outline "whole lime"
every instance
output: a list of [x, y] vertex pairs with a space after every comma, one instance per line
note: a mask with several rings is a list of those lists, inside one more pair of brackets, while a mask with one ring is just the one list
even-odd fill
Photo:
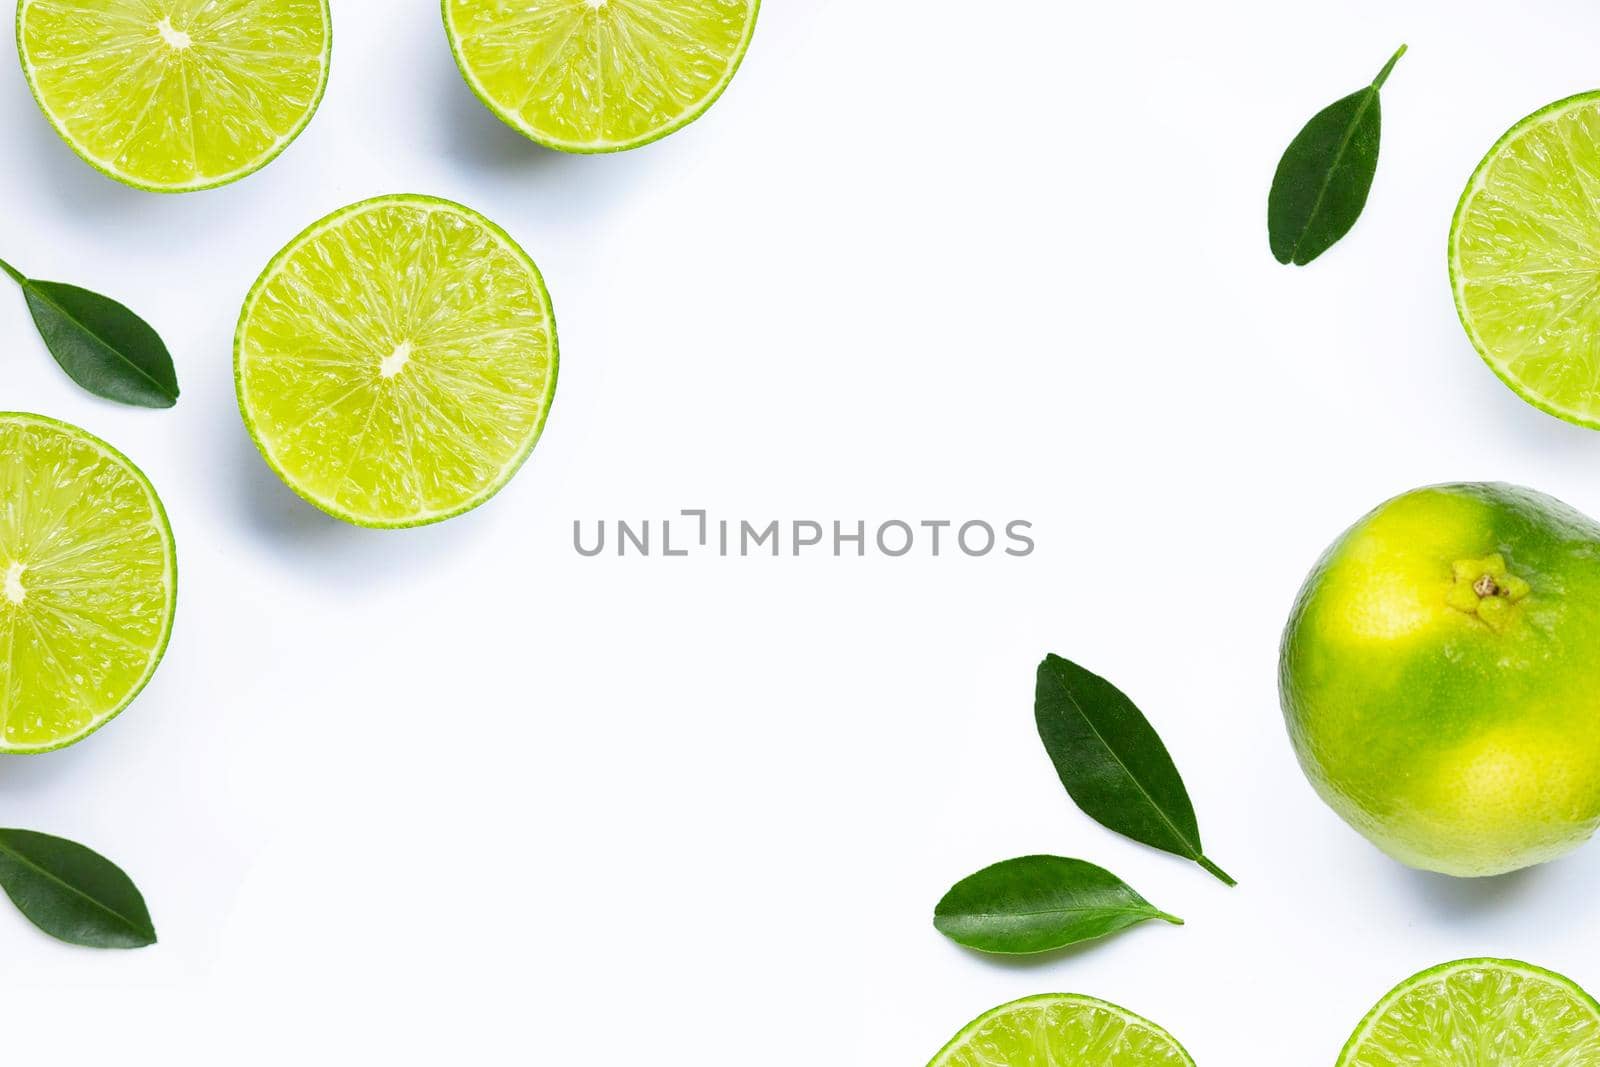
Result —
[[1582, 844], [1600, 825], [1600, 524], [1545, 494], [1502, 484], [1457, 484], [1415, 490], [1379, 506], [1339, 538], [1308, 576], [1287, 625], [1280, 653], [1280, 694], [1287, 725], [1301, 765], [1318, 793], [1338, 814], [1385, 852], [1408, 865], [1458, 876], [1488, 876], [1551, 860]]

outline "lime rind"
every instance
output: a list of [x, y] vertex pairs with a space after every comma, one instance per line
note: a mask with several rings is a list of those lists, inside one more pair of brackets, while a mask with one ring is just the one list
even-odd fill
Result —
[[1467, 306], [1466, 287], [1468, 283], [1461, 261], [1460, 243], [1463, 226], [1473, 202], [1486, 186], [1490, 173], [1507, 148], [1536, 128], [1571, 111], [1600, 105], [1600, 89], [1573, 95], [1554, 102], [1521, 119], [1499, 138], [1478, 164], [1461, 195], [1452, 218], [1447, 259], [1453, 298], [1459, 318], [1476, 352], [1493, 373], [1520, 398], [1537, 409], [1564, 421], [1593, 429], [1600, 429], [1600, 410], [1582, 411], [1561, 405], [1534, 391], [1512, 373], [1493, 352], [1480, 333]]
[[320, 76], [313, 97], [295, 124], [275, 140], [272, 147], [246, 164], [231, 171], [184, 183], [167, 183], [153, 182], [119, 169], [87, 152], [67, 131], [62, 120], [47, 103], [36, 80], [36, 69], [30, 61], [24, 37], [26, 12], [36, 0], [19, 0], [15, 24], [15, 37], [25, 81], [36, 104], [52, 128], [73, 153], [98, 172], [117, 182], [142, 191], [166, 194], [175, 194], [205, 191], [227, 185], [252, 175], [275, 161], [307, 128], [317, 113], [327, 90], [331, 68], [333, 29], [329, 0], [318, 0], [321, 9], [323, 46], [320, 57]]
[[156, 673], [169, 646], [175, 621], [178, 583], [178, 569], [175, 541], [169, 517], [159, 495], [143, 471], [122, 452], [92, 433], [64, 421], [33, 413], [14, 411], [0, 411], [0, 424], [8, 423], [38, 426], [57, 431], [68, 437], [81, 441], [110, 458], [126, 471], [145, 492], [165, 547], [165, 600], [161, 630], [144, 672], [119, 703], [99, 715], [83, 729], [45, 744], [21, 745], [9, 743], [0, 735], [0, 753], [23, 755], [55, 751], [76, 743], [96, 732], [118, 716], [142, 693]]
[[654, 128], [644, 135], [619, 141], [577, 141], [556, 136], [527, 123], [495, 100], [472, 70], [462, 51], [460, 36], [451, 14], [451, 0], [441, 0], [441, 12], [449, 44], [458, 70], [473, 93], [493, 115], [525, 137], [544, 147], [570, 154], [593, 155], [621, 152], [649, 145], [681, 130], [699, 119], [719, 100], [739, 70], [748, 51], [759, 16], [761, 0], [748, 0], [748, 13], [742, 38], [733, 53], [721, 78], [714, 88], [669, 122]]
[[[1401, 982], [1391, 990], [1368, 1012], [1344, 1046], [1335, 1067], [1361, 1067], [1357, 1059], [1376, 1028], [1402, 1000], [1419, 987], [1431, 984], [1444, 984], [1454, 975], [1474, 971], [1498, 971], [1544, 983], [1568, 997], [1574, 1005], [1587, 1011], [1600, 1034], [1600, 1003], [1578, 984], [1561, 974], [1523, 961], [1486, 957], [1477, 957], [1448, 962], [1425, 970]], [[1597, 1038], [1596, 1060], [1600, 1060], [1600, 1038]], [[1391, 1060], [1378, 1061], [1387, 1064]]]
[[[554, 308], [542, 274], [533, 260], [503, 228], [467, 206], [444, 198], [419, 194], [386, 194], [348, 205], [312, 223], [285, 245], [265, 267], [252, 286], [244, 302], [234, 335], [234, 372], [236, 399], [245, 427], [269, 467], [299, 497], [330, 516], [354, 525], [374, 529], [406, 529], [442, 522], [477, 508], [499, 493], [509, 483], [534, 451], [548, 420], [559, 377], [559, 340]], [[244, 346], [251, 315], [265, 287], [271, 282], [287, 259], [306, 243], [358, 215], [389, 206], [409, 206], [438, 209], [459, 214], [494, 236], [504, 249], [529, 271], [548, 330], [549, 348], [548, 378], [538, 418], [520, 449], [480, 491], [455, 506], [391, 521], [360, 514], [308, 490], [273, 452], [250, 409], [244, 371]]]
[[[1120, 1020], [1126, 1028], [1146, 1033], [1177, 1057], [1175, 1062], [1190, 1067], [1194, 1067], [1194, 1061], [1187, 1051], [1167, 1030], [1149, 1020], [1110, 1002], [1079, 994], [1039, 994], [1006, 1003], [985, 1012], [966, 1025], [931, 1060], [928, 1067], [953, 1067], [955, 1054], [962, 1051], [974, 1037], [1002, 1017], [1063, 1006], [1079, 1007], [1087, 1011], [1107, 1014]], [[991, 1067], [1044, 1067], [1031, 1062], [1026, 1064], [995, 1064]], [[1106, 1067], [1132, 1067], [1118, 1063]]]

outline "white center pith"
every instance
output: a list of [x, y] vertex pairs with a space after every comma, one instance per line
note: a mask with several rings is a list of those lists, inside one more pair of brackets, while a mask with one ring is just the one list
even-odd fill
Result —
[[162, 38], [168, 46], [179, 51], [186, 50], [192, 46], [192, 39], [186, 32], [178, 30], [173, 26], [170, 17], [164, 17], [156, 23], [156, 28]]
[[590, 8], [597, 10], [606, 6], [608, 0], [585, 0]]
[[399, 374], [409, 361], [413, 352], [413, 345], [408, 341], [399, 343], [390, 355], [381, 359], [379, 366], [380, 376], [385, 379], [392, 378]]
[[21, 579], [26, 567], [19, 562], [12, 561], [6, 571], [3, 582], [3, 596], [13, 605], [21, 605], [26, 597], [26, 590], [23, 585]]

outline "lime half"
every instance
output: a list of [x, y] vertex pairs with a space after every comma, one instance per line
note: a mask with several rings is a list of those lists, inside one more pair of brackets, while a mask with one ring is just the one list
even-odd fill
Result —
[[402, 527], [439, 521], [478, 506], [506, 484], [530, 453], [543, 427], [556, 387], [558, 355], [553, 309], [537, 267], [503, 230], [462, 205], [428, 197], [400, 194], [358, 203], [319, 221], [297, 237], [269, 264], [246, 299], [235, 339], [236, 386], [243, 419], [269, 465], [303, 498], [338, 518], [363, 526]]
[[1404, 1063], [1442, 1067], [1597, 1067], [1600, 1063], [1600, 1006], [1576, 984], [1559, 975], [1521, 962], [1491, 959], [1471, 959], [1440, 965], [1406, 980], [1384, 997], [1362, 1022], [1344, 1049], [1336, 1067], [1395, 1067]]
[[0, 412], [0, 752], [27, 753], [60, 748], [83, 738], [124, 709], [151, 679], [165, 651], [173, 623], [177, 575], [173, 536], [160, 500], [142, 473], [118, 451], [80, 429], [37, 415]]
[[1160, 1027], [1121, 1008], [1089, 997], [1065, 994], [1047, 994], [1020, 1000], [991, 1010], [970, 1023], [931, 1061], [929, 1067], [1194, 1067], [1193, 1061], [1182, 1047]]
[[328, 76], [331, 30], [327, 0], [20, 0], [16, 21], [22, 66], [37, 101], [54, 128], [82, 158], [111, 177], [135, 187], [164, 192], [192, 191], [235, 181], [269, 163], [306, 127], [320, 102]]
[[1600, 93], [1590, 93], [1555, 103], [1516, 124], [1489, 152], [1469, 182], [1455, 214], [1450, 241], [1450, 272], [1458, 311], [1472, 343], [1494, 372], [1531, 405], [1568, 421], [1600, 429]]
[[586, 153], [620, 151], [649, 143], [686, 126], [706, 111], [731, 81], [750, 43], [760, 0], [443, 0], [444, 23], [459, 67], [468, 84], [495, 115], [531, 139], [557, 150]]

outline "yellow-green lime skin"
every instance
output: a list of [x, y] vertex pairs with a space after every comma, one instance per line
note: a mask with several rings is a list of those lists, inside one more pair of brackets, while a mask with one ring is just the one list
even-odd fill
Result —
[[709, 109], [731, 82], [749, 46], [759, 11], [759, 0], [441, 0], [445, 27], [459, 69], [472, 90], [496, 116], [529, 138], [552, 149], [576, 153], [616, 152], [643, 146], [687, 126]]
[[1556, 973], [1515, 960], [1469, 959], [1441, 965], [1409, 978], [1384, 997], [1360, 1024], [1343, 1051], [1335, 1067], [1581, 1067], [1600, 1067], [1600, 1005], [1578, 985]]
[[1192, 1058], [1163, 1028], [1124, 1009], [1093, 998], [1071, 994], [1048, 994], [1025, 998], [990, 1010], [966, 1026], [930, 1062], [929, 1067], [1195, 1067]]
[[1600, 429], [1600, 93], [1588, 93], [1554, 103], [1516, 124], [1487, 154], [1468, 183], [1454, 216], [1449, 245], [1450, 275], [1458, 312], [1472, 343], [1489, 367], [1519, 396], [1541, 410], [1575, 424]]
[[0, 412], [0, 753], [38, 753], [70, 745], [101, 727], [132, 702], [154, 674], [168, 645], [175, 613], [177, 573], [174, 539], [161, 501], [145, 476], [121, 453], [83, 430], [39, 415]]
[[1338, 539], [1307, 578], [1282, 636], [1279, 691], [1288, 730], [1303, 769], [1319, 794], [1339, 815], [1389, 855], [1412, 867], [1464, 877], [1497, 875], [1557, 858], [1587, 840], [1600, 824], [1600, 550], [1600, 525], [1550, 496], [1510, 485], [1479, 483], [1422, 488], [1382, 504]]
[[139, 189], [173, 193], [213, 188], [245, 177], [274, 160], [307, 126], [320, 103], [328, 78], [332, 31], [327, 0], [19, 0], [16, 35], [23, 69], [36, 101], [54, 128], [80, 157], [110, 177]]
[[477, 507], [506, 485], [531, 452], [543, 429], [556, 388], [559, 360], [554, 311], [538, 268], [509, 235], [478, 213], [451, 201], [416, 195], [392, 195], [357, 203], [320, 220], [290, 242], [268, 265], [245, 300], [235, 336], [235, 382], [243, 421], [268, 464], [299, 496], [337, 518], [363, 527], [398, 528], [438, 522]]

